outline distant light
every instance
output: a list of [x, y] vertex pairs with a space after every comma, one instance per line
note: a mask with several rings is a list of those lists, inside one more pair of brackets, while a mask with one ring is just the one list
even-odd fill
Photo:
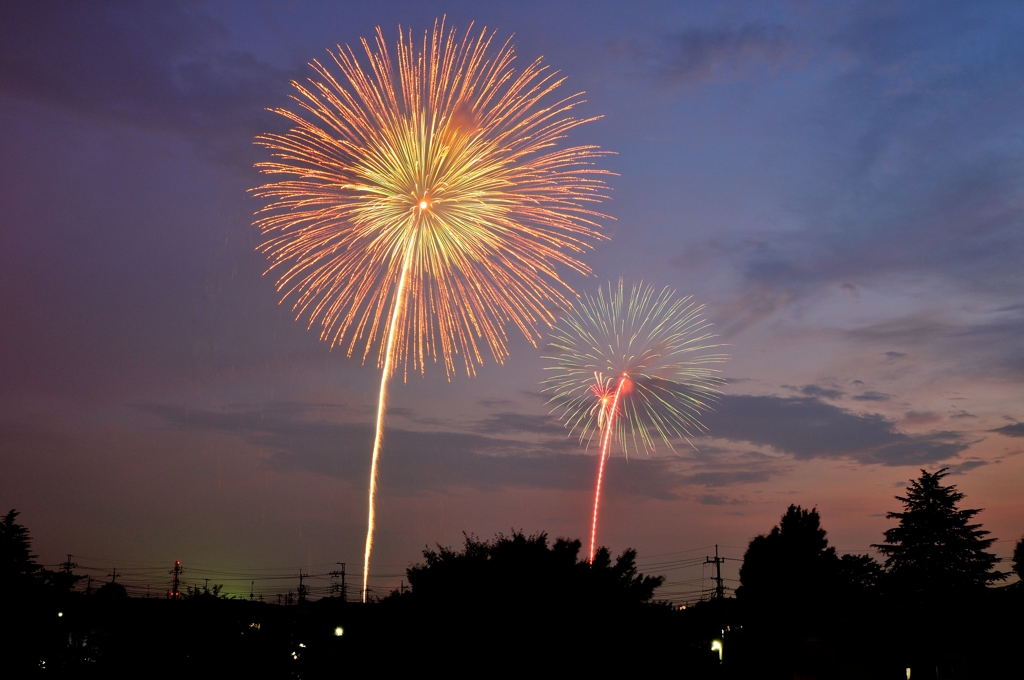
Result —
[[339, 626], [334, 628], [334, 635], [339, 637], [343, 635], [344, 631], [342, 627]]
[[298, 656], [296, 652], [293, 651], [292, 654], [293, 659], [297, 659]]
[[911, 668], [907, 667], [909, 668], [906, 668], [906, 676], [907, 680], [910, 680], [911, 674]]
[[718, 652], [720, 662], [722, 661], [723, 649], [723, 644], [722, 640], [714, 639], [711, 643], [711, 652]]
[[299, 645], [297, 645], [301, 648], [305, 648], [306, 647], [304, 643], [299, 643]]
[[63, 617], [63, 612], [58, 612], [57, 615], [59, 617]]
[[687, 606], [684, 604], [679, 607], [680, 610], [686, 610]]

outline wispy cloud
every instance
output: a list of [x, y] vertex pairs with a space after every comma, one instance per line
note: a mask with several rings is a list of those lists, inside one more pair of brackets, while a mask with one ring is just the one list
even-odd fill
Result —
[[302, 69], [284, 70], [257, 59], [251, 52], [231, 47], [229, 30], [197, 5], [176, 3], [31, 3], [5, 3], [0, 14], [0, 94], [53, 106], [87, 118], [183, 135], [195, 141], [201, 150], [250, 165], [252, 135], [278, 122], [264, 110], [277, 98], [282, 104], [291, 79], [301, 77]]
[[[808, 70], [815, 74], [815, 87], [806, 112], [790, 111], [794, 128], [777, 132], [792, 144], [803, 165], [793, 168], [773, 156], [773, 172], [790, 173], [784, 208], [775, 219], [790, 226], [716, 235], [712, 256], [741, 272], [742, 282], [724, 316], [723, 335], [728, 337], [789, 309], [805, 309], [840, 289], [860, 295], [860, 318], [893, 313], [875, 306], [870, 293], [901, 290], [909, 279], [930, 281], [996, 309], [1024, 285], [1024, 242], [1019, 237], [1024, 215], [1020, 178], [1024, 172], [1024, 147], [1019, 114], [1024, 102], [1018, 76], [1024, 65], [1024, 43], [1020, 42], [1021, 14], [1000, 6], [905, 4], [881, 11], [864, 8], [819, 26], [813, 38], [800, 32], [738, 26], [718, 32], [681, 33], [676, 50], [651, 50], [646, 62], [665, 79], [691, 84], [739, 73], [758, 60], [772, 67], [787, 63], [788, 55], [813, 54]], [[949, 314], [926, 314], [922, 309], [906, 311], [891, 328], [874, 327], [874, 340], [897, 344], [883, 349], [890, 360], [906, 359], [907, 347], [940, 337], [949, 341], [941, 350], [949, 358], [969, 346], [1015, 377], [1024, 375], [1020, 311], [993, 311], [990, 321], [965, 323]], [[991, 340], [983, 345], [958, 334], [967, 327]], [[828, 154], [800, 155], [799, 149], [829, 148]]]
[[526, 433], [552, 435], [564, 438], [568, 436], [568, 430], [553, 417], [545, 415], [531, 415], [514, 412], [499, 412], [486, 417], [473, 425], [473, 430], [480, 433], [493, 434], [521, 434]]
[[[522, 487], [548, 489], [583, 490], [591, 487], [596, 462], [594, 456], [563, 453], [558, 441], [539, 443], [470, 433], [416, 431], [392, 427], [387, 430], [380, 471], [383, 493], [406, 495], [464, 487], [486, 490]], [[181, 429], [231, 432], [246, 442], [266, 451], [266, 465], [279, 472], [300, 471], [337, 477], [362, 485], [368, 477], [373, 428], [363, 424], [342, 424], [308, 418], [314, 407], [304, 414], [289, 403], [279, 411], [273, 403], [258, 409], [198, 410], [166, 405], [147, 405], [140, 408]], [[608, 488], [613, 491], [657, 498], [674, 498], [687, 481], [676, 460], [667, 458], [615, 458], [608, 461]]]
[[642, 71], [653, 75], [658, 83], [672, 87], [690, 87], [698, 84], [740, 78], [759, 68], [777, 69], [793, 56], [802, 46], [784, 26], [751, 23], [742, 26], [709, 28], [692, 27], [651, 40], [634, 39], [627, 42], [618, 42], [611, 45], [611, 53], [629, 60]]
[[992, 432], [1004, 435], [1010, 437], [1024, 437], [1024, 422], [1019, 422], [1012, 424], [990, 430]]
[[963, 475], [977, 468], [989, 465], [989, 461], [974, 457], [963, 461], [963, 462], [947, 466], [950, 475]]
[[923, 434], [909, 434], [899, 431], [894, 422], [880, 415], [855, 413], [810, 397], [793, 397], [726, 395], [715, 412], [707, 416], [706, 422], [712, 437], [767, 446], [798, 459], [829, 458], [843, 458], [865, 464], [879, 464], [891, 466], [927, 464], [955, 458], [970, 445], [960, 432], [940, 431]]
[[[676, 498], [685, 487], [718, 488], [764, 482], [791, 469], [793, 459], [840, 458], [863, 464], [918, 465], [956, 459], [969, 445], [957, 431], [910, 435], [897, 430], [894, 422], [874, 414], [856, 414], [811, 397], [727, 395], [706, 422], [714, 438], [769, 447], [781, 454], [773, 456], [758, 451], [701, 445], [697, 450], [680, 447], [675, 454], [664, 452], [654, 456], [611, 457], [608, 480], [612, 488], [631, 494], [660, 498]], [[520, 487], [577, 490], [590, 488], [596, 459], [583, 453], [575, 440], [569, 440], [558, 423], [542, 417], [500, 412], [472, 424], [465, 431], [422, 431], [390, 426], [385, 443], [382, 474], [390, 493], [407, 494], [465, 486], [481, 489]], [[264, 450], [266, 464], [276, 471], [303, 471], [333, 476], [361, 484], [368, 473], [368, 455], [374, 434], [369, 424], [344, 424], [325, 419], [323, 406], [285, 403], [255, 407], [238, 406], [220, 411], [198, 410], [166, 405], [148, 405], [140, 408], [180, 429], [230, 431], [249, 444]]]
[[824, 387], [817, 385], [811, 384], [798, 387], [788, 386], [784, 385], [783, 387], [797, 391], [805, 396], [814, 397], [819, 397], [832, 400], [841, 398], [844, 394], [841, 390], [830, 387]]
[[947, 317], [934, 310], [916, 312], [899, 317], [871, 322], [845, 332], [848, 338], [858, 343], [894, 343], [909, 347], [919, 347], [928, 352], [931, 359], [946, 357], [962, 369], [969, 366], [972, 371], [982, 371], [996, 375], [1003, 379], [1019, 379], [1024, 377], [1024, 309], [992, 309], [980, 318], [966, 320]]
[[891, 399], [891, 395], [875, 391], [867, 391], [861, 394], [853, 396], [853, 399], [857, 401], [868, 401], [872, 402], [887, 401]]
[[772, 475], [772, 471], [767, 469], [758, 469], [756, 470], [728, 470], [701, 472], [691, 474], [686, 477], [686, 482], [691, 484], [709, 487], [723, 487], [739, 484], [763, 482], [768, 480]]
[[923, 425], [937, 423], [942, 421], [942, 415], [931, 411], [916, 411], [912, 410], [905, 413], [904, 417], [901, 419], [901, 423], [912, 425]]
[[745, 501], [735, 498], [731, 498], [721, 494], [705, 494], [697, 497], [697, 502], [706, 505], [742, 505], [747, 503]]

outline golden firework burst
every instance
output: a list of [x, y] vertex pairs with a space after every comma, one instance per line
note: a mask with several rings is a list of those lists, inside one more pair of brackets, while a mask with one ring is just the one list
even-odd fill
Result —
[[594, 166], [605, 153], [595, 146], [563, 146], [567, 133], [594, 118], [576, 118], [571, 111], [583, 101], [581, 93], [559, 98], [555, 93], [565, 80], [538, 59], [517, 71], [510, 40], [493, 49], [494, 32], [468, 30], [460, 37], [441, 20], [417, 43], [413, 33], [400, 30], [393, 62], [380, 28], [373, 43], [362, 39], [365, 66], [347, 45], [330, 53], [333, 66], [312, 62], [317, 78], [294, 84], [297, 110], [274, 109], [293, 124], [286, 133], [258, 135], [257, 143], [269, 149], [272, 159], [256, 166], [275, 180], [252, 190], [267, 202], [254, 221], [266, 238], [259, 248], [269, 257], [283, 300], [293, 300], [295, 315], [321, 327], [321, 338], [352, 355], [359, 347], [364, 361], [377, 345], [377, 364], [383, 369], [371, 470], [368, 529], [364, 562], [364, 600], [374, 528], [376, 482], [388, 381], [397, 363], [421, 371], [440, 355], [449, 378], [455, 373], [458, 356], [470, 376], [488, 351], [498, 363], [508, 356], [505, 328], [512, 323], [536, 346], [539, 324], [551, 325], [556, 307], [567, 306], [571, 292], [559, 269], [590, 273], [580, 256], [602, 238], [594, 205], [604, 199], [606, 171]]
[[[604, 198], [606, 171], [593, 166], [604, 153], [594, 146], [560, 146], [568, 131], [594, 118], [576, 119], [570, 111], [582, 102], [581, 94], [552, 98], [564, 79], [537, 60], [517, 73], [510, 41], [488, 54], [495, 33], [467, 31], [461, 39], [439, 21], [418, 47], [411, 32], [399, 38], [394, 63], [379, 28], [374, 45], [362, 40], [369, 70], [362, 67], [351, 47], [340, 47], [330, 54], [341, 78], [319, 61], [310, 64], [320, 78], [294, 84], [299, 110], [275, 109], [294, 125], [284, 134], [261, 134], [256, 141], [270, 150], [275, 160], [256, 164], [263, 173], [285, 177], [253, 190], [269, 202], [254, 222], [267, 238], [261, 247], [270, 259], [282, 297], [294, 300], [296, 314], [321, 327], [321, 338], [352, 353], [360, 346], [364, 361], [380, 337], [387, 337], [398, 296], [392, 294], [405, 282], [405, 309], [399, 314], [391, 354], [419, 370], [440, 355], [450, 376], [458, 355], [470, 375], [487, 351], [500, 363], [507, 355], [506, 325], [513, 324], [534, 343], [539, 338], [538, 323], [551, 324], [553, 308], [566, 305], [568, 289], [557, 268], [590, 272], [579, 256], [601, 237], [597, 221], [605, 217], [590, 207]], [[384, 367], [388, 352], [387, 341], [378, 344], [378, 365]]]

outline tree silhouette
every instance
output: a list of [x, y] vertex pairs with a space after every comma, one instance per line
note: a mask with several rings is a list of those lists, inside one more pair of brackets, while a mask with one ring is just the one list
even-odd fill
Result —
[[560, 538], [551, 543], [545, 533], [529, 535], [517, 530], [485, 541], [467, 534], [460, 549], [441, 546], [423, 551], [423, 562], [406, 569], [410, 590], [381, 599], [380, 628], [375, 639], [402, 640], [408, 659], [432, 659], [448, 653], [463, 668], [479, 668], [482, 674], [494, 667], [499, 673], [580, 671], [581, 655], [598, 654], [604, 664], [620, 663], [627, 658], [634, 667], [643, 667], [652, 659], [636, 649], [668, 648], [675, 643], [673, 609], [650, 602], [663, 579], [638, 573], [635, 550], [627, 549], [615, 558], [606, 547], [597, 551], [592, 563], [580, 558], [581, 541]]
[[1020, 579], [1024, 580], [1024, 537], [1021, 537], [1016, 544], [1012, 557], [1012, 562], [1013, 568]]
[[101, 586], [96, 592], [96, 597], [105, 600], [118, 600], [128, 598], [128, 594], [125, 587], [115, 581], [110, 581]]
[[0, 523], [0, 589], [5, 594], [23, 591], [37, 584], [37, 576], [41, 575], [42, 568], [34, 560], [37, 555], [31, 554], [31, 537], [27, 528], [15, 521], [20, 513], [12, 508]]
[[223, 584], [215, 584], [211, 586], [207, 583], [202, 586], [196, 585], [192, 587], [187, 586], [181, 596], [183, 599], [204, 600], [229, 599], [229, 595], [221, 594], [223, 588]]
[[78, 582], [82, 581], [85, 577], [73, 573], [69, 570], [50, 571], [52, 570], [41, 569], [40, 572], [47, 584], [53, 587], [57, 592], [64, 593], [68, 593], [72, 591]]
[[0, 618], [0, 656], [3, 670], [11, 677], [29, 677], [29, 671], [38, 670], [41, 650], [45, 648], [47, 641], [45, 636], [40, 634], [42, 617], [49, 613], [52, 591], [47, 586], [46, 579], [50, 574], [35, 562], [36, 555], [31, 553], [31, 537], [27, 528], [16, 521], [19, 513], [12, 508], [0, 522], [0, 604], [3, 614]]
[[464, 545], [461, 551], [439, 545], [437, 550], [424, 549], [424, 563], [410, 567], [407, 571], [413, 600], [451, 606], [496, 606], [517, 608], [573, 606], [581, 603], [611, 605], [635, 605], [649, 602], [664, 578], [645, 576], [638, 572], [635, 562], [636, 550], [626, 549], [613, 563], [608, 548], [600, 548], [591, 564], [579, 559], [580, 541], [559, 538], [549, 547], [547, 533], [527, 536], [519, 531], [510, 535], [498, 534], [491, 540], [483, 540], [464, 534]]
[[777, 526], [773, 527], [769, 534], [756, 536], [749, 544], [740, 571], [740, 586], [737, 590], [737, 597], [750, 603], [757, 608], [775, 608], [783, 604], [787, 609], [798, 608], [813, 601], [833, 578], [839, 561], [834, 548], [828, 546], [826, 531], [820, 527], [820, 517], [816, 509], [807, 510], [798, 505], [790, 505]]
[[737, 590], [737, 597], [753, 615], [777, 618], [805, 618], [830, 610], [833, 614], [843, 606], [862, 599], [864, 595], [875, 591], [883, 574], [882, 566], [867, 555], [846, 555], [839, 557], [834, 548], [830, 547], [816, 508], [808, 510], [798, 505], [790, 505], [778, 524], [766, 535], [759, 535], [750, 542], [740, 570], [740, 586]]
[[838, 562], [837, 577], [839, 588], [847, 594], [855, 596], [878, 588], [881, 584], [885, 575], [882, 565], [868, 555], [859, 555], [847, 554], [842, 556]]
[[985, 537], [990, 533], [971, 521], [981, 509], [958, 509], [957, 504], [965, 497], [953, 485], [945, 486], [940, 483], [948, 474], [948, 467], [933, 473], [922, 470], [921, 478], [911, 481], [905, 497], [895, 496], [904, 506], [904, 512], [888, 512], [886, 518], [899, 520], [899, 525], [885, 532], [885, 543], [872, 545], [886, 556], [885, 564], [894, 585], [901, 591], [908, 594], [949, 596], [970, 593], [986, 586], [994, 581], [1005, 578], [1005, 574], [992, 570], [999, 558], [986, 551], [996, 539]]

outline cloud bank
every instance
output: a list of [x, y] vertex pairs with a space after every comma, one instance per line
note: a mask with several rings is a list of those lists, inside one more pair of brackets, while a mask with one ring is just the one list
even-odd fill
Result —
[[[778, 456], [756, 451], [701, 444], [695, 451], [682, 443], [674, 454], [663, 451], [653, 456], [611, 457], [608, 482], [612, 491], [662, 499], [679, 498], [688, 487], [717, 488], [763, 482], [788, 470], [793, 460], [832, 458], [868, 465], [918, 466], [956, 459], [969, 445], [960, 433], [943, 431], [916, 436], [898, 431], [893, 422], [878, 415], [853, 413], [811, 397], [725, 396], [716, 412], [706, 419], [714, 439], [772, 448]], [[387, 429], [383, 454], [381, 480], [388, 493], [409, 494], [460, 487], [488, 490], [517, 487], [579, 491], [591, 489], [596, 462], [553, 418], [513, 413], [499, 413], [469, 424], [466, 431], [425, 431], [392, 426]], [[165, 405], [145, 405], [142, 409], [178, 429], [232, 433], [265, 453], [264, 464], [278, 472], [302, 471], [341, 478], [358, 485], [368, 476], [373, 430], [368, 424], [348, 424], [326, 421], [318, 404], [276, 403], [257, 408], [241, 405], [222, 411], [205, 411]], [[963, 472], [982, 463], [964, 462]]]

